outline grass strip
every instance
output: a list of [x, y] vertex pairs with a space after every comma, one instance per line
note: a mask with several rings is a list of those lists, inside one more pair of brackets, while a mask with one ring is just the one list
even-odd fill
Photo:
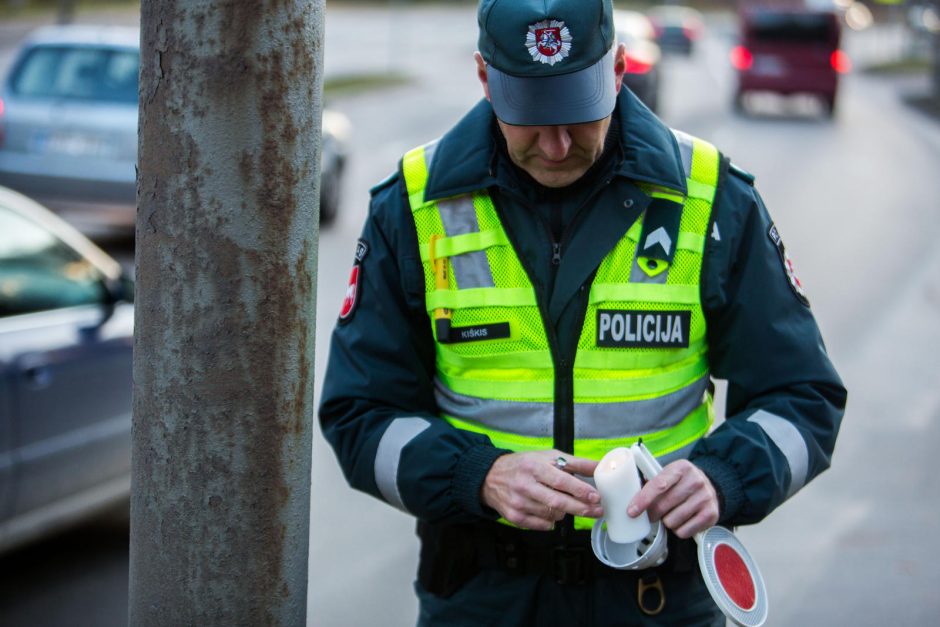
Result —
[[339, 75], [325, 78], [323, 88], [324, 96], [330, 97], [351, 95], [378, 89], [394, 87], [408, 84], [412, 79], [403, 73], [393, 72], [378, 72], [372, 73]]

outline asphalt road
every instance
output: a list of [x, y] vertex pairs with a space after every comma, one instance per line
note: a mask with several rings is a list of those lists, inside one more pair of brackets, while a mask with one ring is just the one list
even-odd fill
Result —
[[[940, 192], [940, 127], [902, 106], [898, 83], [852, 73], [844, 82], [836, 120], [827, 122], [813, 102], [758, 99], [751, 117], [735, 117], [730, 108], [732, 79], [726, 61], [729, 42], [727, 22], [717, 21], [693, 58], [666, 60], [661, 115], [671, 125], [710, 140], [752, 173], [797, 265], [834, 360], [850, 390], [849, 407], [831, 469], [758, 526], [739, 531], [764, 573], [770, 596], [770, 625], [922, 625], [935, 623], [940, 613], [940, 564], [935, 520], [940, 512], [940, 483], [933, 479], [933, 454], [940, 441], [940, 387], [937, 378], [940, 308], [940, 220], [935, 210]], [[347, 97], [328, 103], [350, 117], [355, 132], [340, 219], [321, 233], [317, 343], [317, 390], [327, 355], [329, 333], [342, 300], [356, 241], [367, 209], [367, 189], [390, 172], [402, 152], [445, 131], [481, 95], [472, 64], [476, 23], [470, 9], [429, 7], [417, 10], [330, 9], [327, 16], [326, 74], [396, 69], [411, 75], [411, 84]], [[316, 432], [314, 449], [309, 608], [311, 626], [413, 625], [416, 608], [412, 588], [417, 546], [410, 517], [346, 487], [331, 451]], [[117, 625], [126, 622], [126, 531], [122, 526], [91, 525], [0, 559], [0, 625]], [[862, 35], [848, 38], [848, 51], [858, 58], [880, 54], [878, 38]]]

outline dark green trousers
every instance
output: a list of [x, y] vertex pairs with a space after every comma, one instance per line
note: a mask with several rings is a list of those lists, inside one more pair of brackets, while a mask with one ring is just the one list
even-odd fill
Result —
[[627, 572], [597, 579], [591, 583], [578, 585], [559, 585], [552, 577], [537, 575], [518, 575], [499, 570], [483, 570], [448, 598], [441, 598], [428, 592], [416, 581], [415, 586], [420, 605], [417, 627], [475, 627], [479, 626], [508, 627], [603, 627], [636, 626], [723, 627], [726, 619], [712, 600], [696, 567], [690, 572], [660, 575], [665, 599], [662, 611], [654, 616], [645, 615], [638, 606], [637, 574]]

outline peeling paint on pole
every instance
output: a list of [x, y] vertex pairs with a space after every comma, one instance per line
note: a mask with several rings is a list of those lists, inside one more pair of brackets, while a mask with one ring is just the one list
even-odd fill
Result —
[[143, 0], [141, 11], [141, 90], [137, 236], [137, 281], [130, 599], [131, 625], [303, 624], [305, 617], [310, 485], [322, 67], [323, 1]]

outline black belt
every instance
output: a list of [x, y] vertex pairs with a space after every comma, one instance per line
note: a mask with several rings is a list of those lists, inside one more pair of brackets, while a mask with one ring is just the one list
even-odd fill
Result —
[[594, 555], [591, 547], [590, 532], [576, 531], [569, 533], [564, 537], [557, 531], [545, 532], [522, 530], [503, 525], [475, 525], [472, 530], [472, 538], [480, 567], [484, 569], [493, 568], [521, 575], [549, 575], [561, 584], [583, 584], [599, 577], [612, 576], [623, 573], [601, 563]]
[[[644, 571], [627, 571], [610, 568], [596, 558], [591, 547], [590, 532], [569, 530], [565, 534], [559, 529], [548, 532], [523, 530], [496, 523], [449, 526], [418, 522], [418, 535], [422, 538], [421, 569], [426, 572], [447, 573], [455, 570], [467, 574], [490, 568], [521, 575], [545, 575], [553, 577], [560, 584], [583, 584], [599, 578], [612, 577], [638, 578]], [[669, 559], [656, 570], [662, 573], [689, 571], [696, 558], [695, 544], [690, 540], [681, 540], [669, 535]]]

